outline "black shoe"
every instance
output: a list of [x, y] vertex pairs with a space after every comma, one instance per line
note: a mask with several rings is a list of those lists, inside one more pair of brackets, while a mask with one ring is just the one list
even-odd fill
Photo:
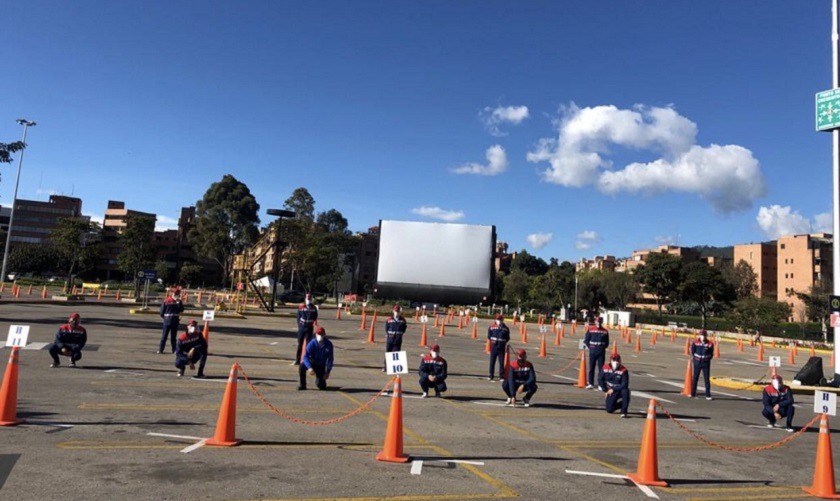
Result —
[[50, 364], [51, 369], [52, 368], [55, 368], [60, 366], [60, 362], [58, 361], [56, 361]]
[[298, 391], [302, 391], [307, 389], [308, 388], [304, 385], [299, 385], [297, 388]]
[[69, 365], [69, 366], [74, 368], [76, 367], [76, 363], [75, 361], [71, 361]]
[[177, 372], [177, 377], [183, 377], [184, 373], [184, 371], [185, 370], [181, 369]]
[[161, 350], [158, 350], [157, 349], [156, 354], [162, 354], [165, 353]]
[[196, 379], [202, 379], [206, 378], [205, 374], [202, 373], [198, 373], [191, 378]]

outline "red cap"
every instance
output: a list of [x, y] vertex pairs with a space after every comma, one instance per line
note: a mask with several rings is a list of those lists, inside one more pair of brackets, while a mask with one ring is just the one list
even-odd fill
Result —
[[517, 352], [517, 356], [521, 358], [522, 357], [526, 355], [526, 350], [524, 349], [519, 349]]
[[315, 333], [317, 335], [325, 335], [326, 333], [324, 328], [319, 326], [319, 327], [316, 328]]
[[188, 322], [188, 325], [197, 325], [197, 321], [193, 319]]
[[500, 313], [499, 313], [495, 315], [495, 319], [498, 320], [503, 320], [504, 318], [504, 316]]
[[393, 311], [401, 311], [401, 309], [400, 305], [396, 304], [393, 307]]
[[78, 320], [80, 319], [80, 315], [79, 314], [74, 312], [69, 316], [69, 320]]
[[440, 352], [440, 346], [436, 344], [432, 346], [431, 347], [430, 351]]

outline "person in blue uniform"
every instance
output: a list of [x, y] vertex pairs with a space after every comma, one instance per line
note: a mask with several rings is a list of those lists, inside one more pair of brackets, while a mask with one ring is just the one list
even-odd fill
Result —
[[693, 362], [693, 374], [691, 394], [692, 398], [696, 397], [697, 389], [700, 373], [703, 373], [705, 385], [705, 395], [707, 400], [712, 400], [710, 389], [710, 367], [714, 352], [714, 344], [708, 338], [706, 330], [701, 330], [698, 337], [691, 346], [690, 351]]
[[783, 378], [779, 375], [775, 375], [771, 381], [771, 383], [764, 388], [762, 396], [763, 409], [762, 414], [768, 421], [768, 427], [775, 427], [778, 420], [785, 416], [786, 419], [786, 430], [793, 433], [792, 423], [795, 411], [793, 393], [789, 387], [783, 384]]
[[448, 368], [446, 360], [440, 356], [440, 346], [436, 344], [431, 347], [429, 354], [423, 356], [419, 368], [419, 381], [422, 391], [421, 398], [425, 398], [431, 388], [434, 388], [436, 398], [448, 389], [445, 382], [447, 375]]
[[584, 344], [589, 351], [588, 383], [586, 387], [588, 389], [595, 388], [595, 371], [597, 367], [599, 380], [604, 365], [606, 349], [609, 345], [609, 333], [603, 326], [603, 319], [599, 316], [594, 324], [590, 325], [586, 332], [584, 340]]
[[183, 377], [187, 364], [191, 370], [195, 370], [195, 363], [198, 362], [199, 366], [195, 378], [205, 378], [204, 371], [208, 353], [208, 348], [206, 340], [203, 336], [195, 320], [189, 320], [186, 331], [180, 334], [177, 338], [175, 356], [175, 365], [178, 370], [178, 377]]
[[307, 390], [306, 378], [307, 374], [315, 376], [316, 385], [319, 390], [325, 390], [334, 362], [334, 350], [332, 342], [328, 339], [324, 328], [319, 326], [315, 331], [315, 335], [313, 339], [307, 343], [301, 365], [299, 368], [299, 383], [298, 390]]
[[[386, 338], [386, 353], [391, 352], [396, 352], [401, 351], [403, 336], [407, 328], [407, 324], [405, 319], [401, 314], [401, 307], [398, 305], [394, 305], [392, 312], [392, 316], [387, 319], [385, 324]], [[385, 372], [385, 365], [383, 365], [382, 371]]]
[[627, 417], [631, 394], [629, 387], [629, 383], [630, 375], [628, 370], [621, 362], [621, 358], [619, 354], [611, 355], [609, 363], [604, 365], [599, 378], [599, 387], [605, 394], [605, 408], [607, 413], [612, 413], [620, 407], [622, 419]]
[[508, 343], [510, 339], [510, 330], [503, 320], [504, 316], [500, 313], [496, 314], [494, 322], [488, 327], [487, 338], [490, 342], [490, 353], [489, 374], [488, 381], [494, 381], [494, 370], [498, 359], [498, 372], [500, 381], [504, 378], [504, 358]]
[[522, 402], [524, 407], [529, 407], [531, 398], [536, 392], [538, 388], [536, 382], [536, 374], [533, 365], [527, 361], [527, 353], [523, 348], [517, 351], [517, 359], [511, 363], [509, 373], [503, 384], [503, 389], [507, 396], [506, 404], [513, 407], [516, 403], [517, 395], [524, 394]]
[[297, 315], [297, 323], [298, 327], [297, 336], [297, 345], [294, 359], [291, 365], [300, 365], [301, 361], [303, 346], [312, 339], [314, 328], [318, 318], [318, 308], [313, 304], [312, 299], [310, 294], [306, 294], [304, 304], [299, 305]]
[[166, 298], [161, 305], [160, 312], [160, 317], [163, 318], [163, 329], [157, 353], [163, 354], [167, 338], [169, 338], [172, 351], [175, 354], [176, 346], [176, 338], [178, 334], [180, 315], [184, 310], [184, 307], [180, 297], [181, 289], [177, 287], [172, 290], [172, 295]]
[[55, 336], [55, 341], [49, 348], [49, 353], [54, 362], [49, 366], [54, 368], [60, 366], [59, 354], [70, 357], [70, 367], [76, 367], [76, 362], [82, 358], [81, 352], [87, 341], [87, 336], [86, 329], [80, 325], [80, 316], [77, 312], [70, 315], [67, 323], [62, 325], [58, 330]]

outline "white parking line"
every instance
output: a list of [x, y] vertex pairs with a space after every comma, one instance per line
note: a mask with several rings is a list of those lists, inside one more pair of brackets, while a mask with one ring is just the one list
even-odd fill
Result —
[[[608, 474], [592, 472], [587, 472], [571, 470], [566, 469], [566, 474], [575, 474], [582, 475], [603, 477], [608, 478], [617, 478], [629, 480], [632, 482], [627, 476], [623, 475], [612, 474]], [[655, 494], [649, 487], [642, 485], [633, 482], [641, 491], [651, 498], [659, 499], [658, 495]]]
[[413, 475], [421, 475], [422, 472], [423, 462], [422, 460], [416, 460], [412, 462], [412, 465], [410, 473]]
[[147, 435], [150, 436], [154, 436], [170, 438], [175, 438], [189, 440], [198, 440], [196, 441], [207, 440], [201, 437], [187, 436], [167, 434], [148, 432]]
[[198, 442], [181, 450], [180, 452], [185, 454], [197, 449], [205, 445], [207, 440], [208, 439], [203, 439]]
[[678, 403], [670, 400], [669, 400], [647, 393], [639, 391], [631, 390], [631, 396], [638, 396], [642, 398], [653, 399], [657, 399], [655, 400], [674, 404]]

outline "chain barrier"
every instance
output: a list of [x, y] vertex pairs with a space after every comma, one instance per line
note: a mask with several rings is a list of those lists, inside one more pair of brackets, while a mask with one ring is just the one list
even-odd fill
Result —
[[557, 375], [561, 374], [567, 370], [580, 362], [580, 356], [577, 356], [571, 360], [567, 365], [560, 369], [556, 371], [553, 371], [545, 372], [545, 374], [552, 375]]
[[697, 440], [702, 442], [707, 445], [720, 449], [735, 452], [759, 452], [782, 446], [806, 432], [810, 427], [820, 419], [821, 415], [817, 414], [798, 431], [777, 442], [772, 443], [759, 446], [749, 447], [728, 446], [709, 440], [698, 433], [690, 429], [683, 424], [672, 415], [658, 401], [656, 404], [663, 413], [681, 429]]
[[341, 422], [355, 416], [360, 413], [365, 411], [380, 397], [387, 392], [395, 381], [391, 380], [369, 400], [361, 406], [347, 414], [332, 419], [315, 421], [300, 419], [285, 413], [269, 402], [259, 391], [253, 384], [243, 368], [240, 365], [240, 372], [246, 383], [258, 399], [262, 401], [264, 405], [281, 417], [295, 423], [304, 425], [315, 426], [325, 426]]

